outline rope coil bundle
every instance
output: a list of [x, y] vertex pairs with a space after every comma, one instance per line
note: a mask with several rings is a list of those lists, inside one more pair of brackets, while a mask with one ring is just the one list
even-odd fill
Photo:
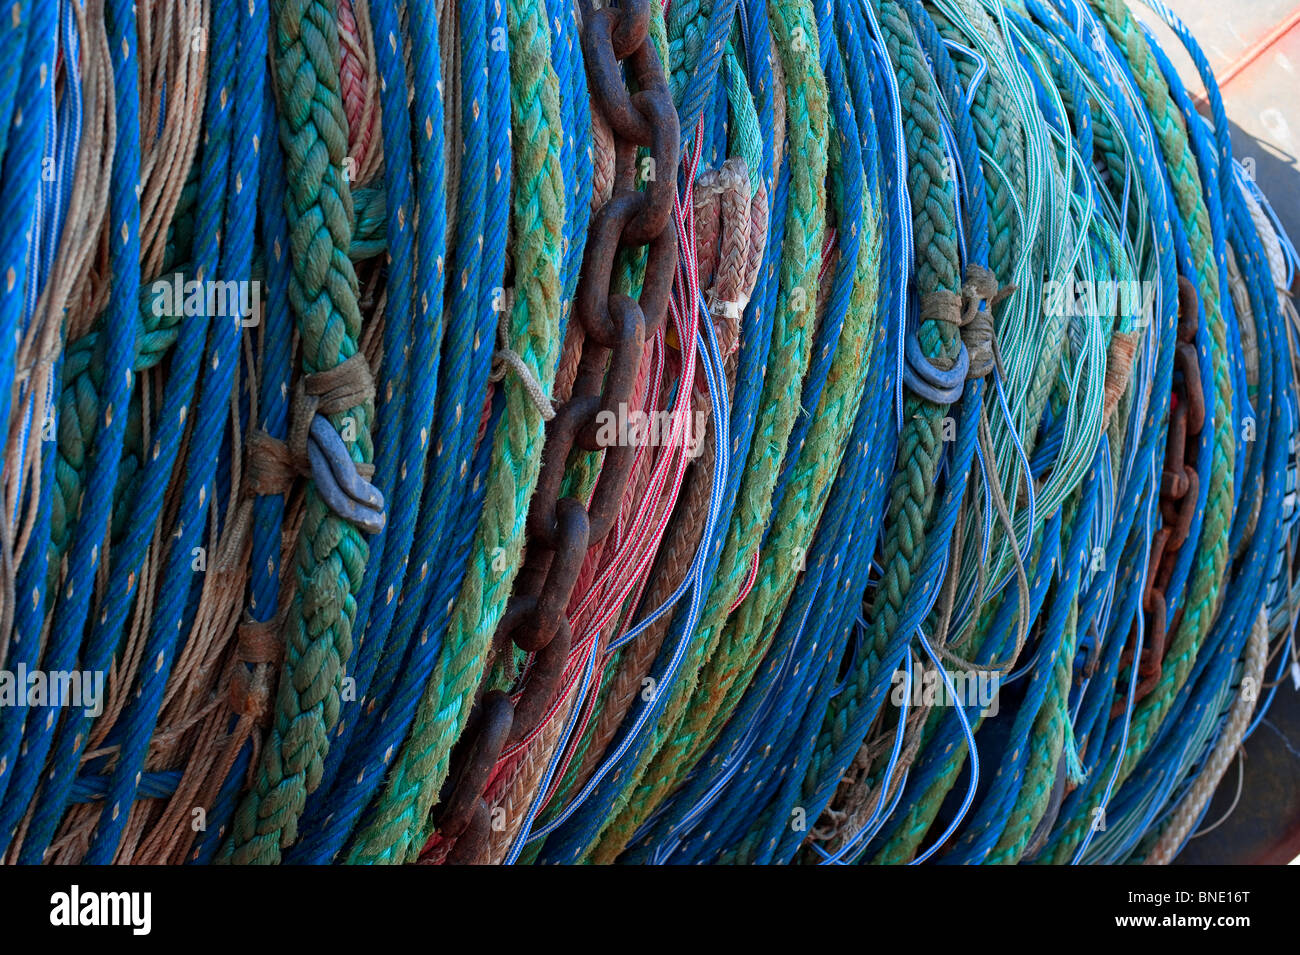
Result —
[[1211, 796], [1296, 660], [1300, 356], [1291, 290], [1300, 256], [1234, 152], [1213, 71], [1189, 32], [1159, 0], [1143, 0], [1187, 48], [1206, 107], [1125, 0], [505, 0], [277, 0], [268, 8], [228, 0], [20, 2], [0, 26], [0, 174], [11, 230], [0, 293], [0, 382], [6, 431], [0, 540], [0, 857], [9, 862], [272, 863], [991, 863], [1168, 862], [1198, 830]]

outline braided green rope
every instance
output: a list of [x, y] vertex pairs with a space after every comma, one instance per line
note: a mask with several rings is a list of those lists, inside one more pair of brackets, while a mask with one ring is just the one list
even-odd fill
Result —
[[[390, 778], [350, 850], [348, 861], [355, 863], [402, 863], [416, 859], [429, 833], [429, 815], [447, 772], [451, 748], [465, 726], [474, 692], [483, 677], [492, 638], [521, 563], [527, 507], [540, 473], [544, 421], [523, 387], [512, 375], [504, 380], [505, 410], [493, 436], [491, 476], [464, 583], [458, 596], [435, 672], [421, 701], [410, 736], [390, 769]], [[522, 357], [548, 394], [553, 382], [558, 350], [561, 295], [559, 274], [560, 236], [551, 224], [563, 221], [566, 198], [562, 188], [558, 79], [549, 60], [550, 41], [544, 4], [512, 0], [507, 8], [511, 63], [511, 94], [513, 141], [513, 250], [515, 296], [508, 327], [509, 347]]]
[[[681, 671], [688, 676], [675, 685], [643, 761], [591, 859], [597, 862], [611, 861], [670, 788], [681, 755], [695, 745], [692, 727], [678, 727], [693, 695], [700, 670], [716, 650], [725, 620], [751, 571], [753, 554], [771, 513], [773, 490], [795, 418], [812, 342], [818, 276], [825, 225], [828, 109], [825, 82], [820, 69], [816, 22], [809, 0], [789, 4], [768, 3], [773, 35], [786, 76], [788, 136], [791, 142], [804, 145], [791, 156], [791, 188], [771, 349], [754, 436], [715, 582]], [[788, 551], [783, 557], [788, 569], [792, 557]]]
[[[351, 196], [342, 170], [348, 149], [347, 124], [339, 88], [339, 52], [334, 0], [282, 0], [275, 11], [275, 71], [281, 102], [281, 136], [286, 156], [287, 182], [286, 209], [291, 245], [290, 301], [298, 326], [305, 374], [331, 370], [357, 352], [361, 326], [356, 275], [348, 255], [352, 230]], [[309, 486], [295, 559], [297, 586], [291, 610], [274, 723], [264, 748], [260, 773], [237, 812], [220, 860], [239, 863], [274, 863], [294, 840], [307, 795], [319, 784], [329, 731], [337, 723], [344, 668], [351, 652], [355, 601], [368, 556], [368, 544], [358, 529], [329, 510], [313, 484]], [[342, 431], [347, 421], [357, 437], [349, 449], [356, 462], [368, 462], [374, 457], [369, 433], [374, 406], [369, 402], [332, 417], [332, 425]]]
[[[1071, 664], [1067, 653], [1058, 659], [1051, 686], [1028, 743], [1030, 755], [1021, 788], [999, 842], [986, 861], [994, 863], [1017, 863], [1027, 850], [1035, 828], [1046, 811], [1059, 767], [1058, 762], [1065, 733], [1071, 730], [1065, 708], [1068, 703]], [[1102, 97], [1092, 88], [1094, 98], [1091, 111], [1094, 148], [1108, 169], [1113, 186], [1118, 193], [1126, 180], [1129, 146], [1114, 123], [1112, 113]], [[1132, 393], [1131, 387], [1121, 399], [1109, 428], [1111, 447], [1124, 448]], [[1123, 454], [1113, 454], [1111, 479], [1117, 483]], [[1124, 256], [1111, 254], [1111, 273], [1122, 274]], [[1131, 223], [1136, 225], [1145, 202], [1133, 202], [1130, 214]], [[1134, 261], [1142, 260], [1142, 253], [1138, 249], [1129, 249]], [[1067, 100], [1067, 109], [1071, 108], [1066, 85], [1061, 85], [1060, 92]], [[1121, 217], [1117, 207], [1112, 207], [1112, 217], [1117, 220]], [[1071, 640], [1078, 636], [1073, 630], [1066, 636]], [[1146, 237], [1146, 230], [1139, 230], [1139, 237]], [[1077, 599], [1071, 612], [1078, 613]]]
[[[1013, 281], [1017, 257], [1022, 254], [1024, 235], [1015, 210], [1027, 193], [1023, 117], [1011, 106], [1009, 93], [999, 68], [990, 68], [981, 83], [976, 87], [971, 117], [980, 149], [1003, 174], [997, 174], [990, 166], [990, 174], [985, 177], [990, 223], [989, 266], [1003, 285]], [[950, 40], [965, 40], [960, 30], [934, 4], [926, 3], [927, 8], [941, 35]], [[977, 64], [966, 57], [955, 57], [954, 65], [968, 90], [976, 77]]]
[[[877, 0], [878, 15], [886, 37], [889, 57], [898, 75], [909, 169], [908, 190], [911, 196], [916, 258], [916, 285], [921, 295], [942, 291], [960, 295], [955, 220], [955, 184], [947, 173], [946, 157], [940, 134], [938, 94], [905, 15], [896, 4]], [[909, 395], [905, 405], [896, 476], [891, 488], [882, 563], [884, 570], [872, 610], [874, 656], [883, 653], [910, 588], [912, 574], [923, 558], [925, 530], [933, 503], [935, 478], [942, 449], [941, 426], [945, 408]], [[926, 317], [918, 332], [926, 357], [950, 365], [957, 360], [960, 342], [955, 325]]]
[[[1045, 403], [1067, 357], [1067, 316], [1041, 309], [1043, 283], [1068, 279], [1073, 267], [1073, 225], [1069, 217], [1068, 187], [1050, 132], [1039, 111], [1028, 78], [1007, 47], [1002, 26], [973, 0], [934, 0], [936, 24], [944, 37], [974, 47], [989, 67], [977, 91], [971, 118], [985, 156], [985, 177], [990, 200], [990, 264], [1001, 283], [1013, 283], [1017, 290], [998, 310], [997, 338], [1011, 423], [998, 413], [989, 415], [994, 467], [1016, 531], [1015, 540], [998, 523], [987, 560], [976, 556], [980, 530], [968, 523], [964, 537], [967, 547], [961, 561], [960, 592], [974, 593], [978, 576], [1001, 580], [1014, 566], [1017, 541], [1036, 536], [1050, 507], [1038, 508], [1037, 527], [1030, 527], [1019, 490], [1024, 475], [1016, 446], [1017, 437], [1027, 454], [1032, 454]], [[1048, 497], [1063, 501], [1085, 469], [1078, 466], [1073, 470], [1057, 469]], [[974, 81], [969, 56], [954, 58], [965, 83]], [[1101, 378], [1091, 374], [1087, 394], [1100, 408]], [[1018, 238], [1013, 249], [1000, 235], [1014, 221]], [[1071, 445], [1080, 455], [1096, 446], [1080, 439]], [[1011, 137], [999, 134], [1002, 129], [1016, 130]], [[970, 620], [958, 619], [958, 628], [964, 628]]]
[[[898, 75], [909, 170], [908, 191], [912, 199], [917, 289], [922, 296], [939, 291], [959, 295], [955, 182], [948, 174], [939, 118], [939, 95], [903, 9], [888, 0], [877, 0], [876, 5], [890, 60]], [[936, 478], [943, 453], [942, 430], [947, 408], [910, 394], [906, 397], [898, 460], [890, 492], [881, 562], [883, 570], [871, 607], [871, 667], [858, 667], [858, 680], [870, 681], [895, 634], [916, 573], [926, 557], [926, 534], [934, 503]], [[930, 360], [950, 364], [957, 360], [960, 343], [957, 328], [951, 323], [924, 315], [918, 333], [923, 352]], [[838, 747], [838, 732], [842, 729], [846, 707], [863, 696], [860, 691], [850, 690], [831, 701], [810, 767], [818, 769]], [[818, 778], [821, 772], [810, 772], [808, 778]]]
[[[877, 13], [886, 37], [888, 56], [898, 76], [909, 170], [908, 192], [913, 196], [913, 223], [917, 261], [917, 284], [923, 294], [942, 290], [958, 295], [955, 201], [955, 184], [948, 174], [941, 136], [936, 92], [905, 16], [895, 4], [876, 2]], [[924, 558], [923, 537], [933, 499], [934, 481], [942, 446], [941, 431], [945, 408], [909, 396], [905, 404], [905, 427], [901, 437], [899, 467], [891, 491], [884, 562], [886, 582], [877, 590], [876, 631], [881, 647], [895, 626], [915, 566]], [[849, 705], [860, 695], [851, 686], [831, 701], [804, 779], [812, 781], [840, 743]], [[958, 358], [960, 343], [955, 324], [926, 317], [920, 329], [921, 347], [928, 357], [949, 367]], [[749, 859], [756, 850], [757, 828], [724, 858], [735, 861]], [[859, 679], [866, 679], [866, 667], [858, 668]], [[902, 184], [886, 182], [884, 188], [899, 188]]]
[[[978, 581], [1002, 576], [1027, 532], [1034, 542], [1027, 572], [1038, 575], [1045, 518], [1074, 496], [1090, 465], [1101, 432], [1105, 355], [1111, 319], [1098, 308], [1079, 333], [1076, 360], [1086, 372], [1084, 385], [1077, 395], [1061, 366], [1066, 359], [1069, 316], [1063, 311], [1026, 311], [1026, 303], [1035, 299], [1017, 295], [1002, 313], [1001, 340], [1013, 411], [1020, 409], [1021, 444], [1029, 455], [1037, 444], [1037, 424], [1049, 399], [1067, 427], [1063, 448], [1039, 493], [1038, 517], [1030, 527], [1027, 511], [1015, 512], [1023, 473], [1013, 440], [1015, 433], [1000, 415], [986, 422], [993, 435], [994, 453], [1003, 492], [1011, 506], [1016, 537], [1000, 532], [998, 560], [982, 563], [978, 522], [969, 516], [960, 573], [966, 593], [976, 595], [971, 612], [979, 615], [974, 636], [961, 655], [976, 658], [991, 640], [1003, 636], [988, 632], [1000, 603], [1012, 596], [1007, 590], [986, 607], [980, 607]], [[1002, 34], [1009, 27], [1004, 17], [996, 25], [970, 0], [943, 0], [956, 19], [941, 26], [973, 41], [991, 64], [990, 75], [1003, 76], [1008, 96], [1021, 104], [1028, 149], [1024, 200], [1013, 195], [1017, 212], [1025, 209], [1049, 280], [1068, 278], [1076, 271], [1086, 280], [1111, 277], [1105, 266], [1122, 278], [1130, 278], [1133, 270], [1117, 236], [1093, 210], [1072, 198], [1074, 167], [1069, 164], [1058, 134], [1047, 130], [1033, 105], [1025, 74], [1008, 57]], [[1066, 720], [1060, 695], [1051, 695], [1035, 725], [1035, 756], [1019, 792], [1017, 809], [1030, 824], [1010, 836], [1022, 851], [1045, 808], [1065, 740]], [[965, 752], [957, 753], [909, 809], [903, 824], [877, 858], [898, 863], [912, 857], [965, 764]], [[1064, 112], [1043, 56], [1031, 47], [1028, 61], [1060, 112]], [[1076, 234], [1094, 237], [1111, 254], [1107, 264], [1094, 261], [1089, 243], [1075, 240]], [[986, 159], [988, 184], [1006, 180], [995, 155]], [[971, 114], [977, 131], [990, 125], [991, 115], [977, 103]], [[1013, 275], [1028, 288], [1038, 289], [1041, 278], [1017, 267]], [[938, 727], [939, 719], [932, 714], [925, 731], [927, 741]], [[996, 236], [1002, 223], [992, 217], [990, 232]], [[967, 633], [966, 621], [958, 621], [958, 632]], [[1042, 206], [1042, 219], [1032, 211]]]
[[[966, 763], [968, 754], [965, 748], [957, 748], [950, 753], [951, 757], [933, 783], [914, 803], [903, 818], [898, 831], [872, 861], [876, 864], [902, 864], [913, 858], [921, 842], [933, 824], [947, 796]], [[1001, 601], [1008, 598], [1004, 596], [982, 608], [975, 637], [971, 641], [971, 657], [976, 656], [990, 640], [1004, 635], [991, 632], [991, 622], [996, 619]], [[1038, 572], [1042, 562], [1044, 535], [1041, 527], [1029, 559], [1026, 563], [1027, 571], [1032, 575]], [[939, 709], [933, 709], [928, 715], [922, 738], [922, 748], [929, 744], [938, 729], [943, 715]], [[972, 731], [977, 732], [983, 721], [983, 714], [976, 714], [971, 720]]]
[[724, 51], [723, 60], [727, 78], [727, 93], [730, 110], [729, 137], [728, 142], [729, 154], [743, 158], [749, 175], [750, 199], [756, 193], [762, 180], [762, 137], [755, 105], [741, 65], [730, 42]]
[[[987, 57], [988, 69], [976, 86], [978, 65], [969, 57], [959, 56], [952, 60], [965, 89], [975, 90], [969, 115], [983, 159], [986, 203], [989, 213], [989, 266], [1001, 285], [1013, 283], [1023, 271], [1023, 258], [1036, 240], [1040, 226], [1029, 218], [1029, 166], [1025, 144], [1031, 140], [1024, 115], [1015, 107], [1015, 95], [1003, 73], [1003, 62]], [[955, 573], [979, 566], [984, 557], [979, 551], [980, 533], [969, 522], [963, 535], [965, 553], [953, 556]], [[1028, 292], [1019, 290], [998, 309], [999, 340], [1019, 324]], [[945, 5], [927, 2], [926, 7], [941, 36], [951, 41], [965, 43], [968, 39], [961, 26], [944, 14]], [[975, 28], [988, 47], [1001, 47], [1000, 37], [987, 25], [982, 9], [953, 8], [953, 16], [969, 14], [963, 22]], [[1019, 473], [1007, 478], [1005, 466], [998, 469], [1004, 493], [1013, 510]], [[976, 654], [984, 642], [984, 627], [977, 627], [976, 640], [963, 653]], [[1000, 418], [990, 423], [995, 445], [1004, 426]], [[958, 632], [965, 632], [978, 621], [958, 621]], [[981, 609], [991, 619], [997, 603]], [[937, 607], [929, 622], [936, 623]], [[1001, 526], [995, 526], [995, 534], [1001, 533]], [[947, 636], [935, 630], [937, 638]]]
[[703, 49], [709, 17], [713, 7], [713, 0], [674, 0], [664, 17], [668, 58], [664, 61], [667, 66], [669, 88], [675, 103], [680, 103], [684, 94], [684, 89]]

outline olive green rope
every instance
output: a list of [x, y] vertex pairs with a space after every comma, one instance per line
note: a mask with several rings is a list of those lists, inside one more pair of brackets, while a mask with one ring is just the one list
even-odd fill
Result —
[[[799, 456], [791, 472], [782, 504], [771, 522], [772, 532], [762, 552], [755, 586], [725, 624], [721, 642], [700, 675], [698, 689], [680, 726], [679, 737], [693, 743], [677, 755], [675, 762], [659, 765], [659, 801], [678, 784], [716, 737], [742, 697], [770, 644], [795, 584], [844, 451], [847, 435], [870, 368], [869, 345], [874, 340], [881, 244], [878, 198], [864, 194], [861, 208], [848, 217], [840, 209], [840, 221], [862, 222], [866, 240], [859, 247], [850, 303], [827, 381]], [[832, 171], [842, 144], [838, 130], [831, 140]]]
[[[842, 229], [863, 229], [864, 237], [859, 247], [849, 305], [826, 383], [798, 458], [791, 472], [780, 507], [771, 522], [772, 530], [761, 556], [755, 587], [727, 621], [720, 647], [704, 670], [685, 725], [695, 736], [695, 746], [685, 754], [676, 769], [676, 782], [699, 759], [735, 709], [767, 651], [790, 598], [825, 505], [832, 480], [838, 470], [870, 367], [870, 347], [875, 338], [878, 284], [882, 243], [878, 198], [864, 191], [861, 209], [838, 210]], [[836, 167], [838, 151], [851, 147], [843, 141], [842, 132], [835, 128], [831, 140], [832, 172]]]
[[[1013, 553], [1027, 531], [1034, 540], [1027, 572], [1038, 576], [1045, 518], [1064, 503], [1068, 509], [1092, 463], [1101, 428], [1106, 344], [1110, 333], [1110, 317], [1093, 308], [1098, 317], [1087, 330], [1080, 353], [1088, 368], [1087, 381], [1077, 399], [1062, 367], [1067, 315], [1052, 315], [1045, 333], [1005, 339], [1014, 392], [1017, 341], [1042, 349], [1026, 366], [1033, 369], [1023, 401], [1024, 421], [1036, 423], [1021, 440], [1027, 454], [1032, 452], [1043, 405], [1049, 401], [1068, 425], [1063, 452], [1039, 493], [1039, 516], [1032, 528], [1026, 519], [1016, 524], [1016, 536], [1003, 538], [1004, 553]], [[1046, 221], [1041, 251], [1048, 267], [1047, 278], [1059, 281], [1077, 270], [1084, 279], [1132, 276], [1129, 251], [1096, 211], [1066, 198], [1072, 194], [1067, 177], [1076, 172], [1068, 163], [1065, 143], [1058, 140], [1053, 156], [1045, 151], [1040, 114], [1027, 109], [1022, 114], [1037, 127], [1027, 135], [1031, 148], [1025, 197], [1013, 197], [1017, 211], [1033, 205], [1035, 189], [1047, 188]], [[1051, 689], [1032, 731], [1034, 752], [1011, 813], [1019, 822], [1003, 839], [1003, 847], [1022, 853], [1038, 821], [1044, 815], [1069, 725], [1061, 679], [1067, 679], [1073, 651], [1056, 661]], [[880, 861], [900, 862], [913, 856], [965, 764], [965, 752], [957, 754], [905, 814], [903, 825], [877, 856]], [[1005, 58], [1005, 45], [1001, 38], [1006, 20], [995, 26], [974, 5], [963, 0], [949, 0], [960, 22], [958, 35], [970, 34], [992, 64], [989, 75], [1005, 75], [1010, 96], [1025, 96], [1025, 84]], [[981, 565], [977, 522], [970, 525], [962, 564], [968, 587], [979, 588], [989, 575], [1002, 576], [1004, 564]], [[961, 648], [963, 657], [977, 657], [993, 639], [1004, 636], [987, 631], [999, 604], [1012, 596], [1006, 592], [982, 609], [979, 589], [972, 604], [979, 616], [974, 640]], [[1017, 459], [1010, 455], [1010, 430], [999, 415], [992, 420], [1002, 442], [1001, 453], [985, 454], [998, 460], [1003, 481], [1014, 491], [1022, 480]], [[1057, 97], [1050, 66], [1031, 46], [1030, 68], [1038, 72], [1050, 96]], [[1079, 241], [1058, 244], [1052, 253], [1052, 239], [1070, 223], [1078, 223]], [[988, 182], [1002, 181], [998, 155], [985, 153]], [[989, 126], [990, 116], [977, 101], [971, 115], [977, 130]], [[1024, 327], [1015, 302], [1002, 316], [1016, 329]], [[1094, 259], [1087, 237], [1092, 236], [1108, 254], [1105, 262]], [[927, 740], [937, 728], [940, 718], [933, 713], [924, 730]], [[995, 214], [990, 221], [990, 233], [997, 234], [1001, 223]], [[1075, 215], [1064, 221], [1058, 219], [1070, 202]], [[1068, 611], [1077, 615], [1077, 594]], [[958, 632], [969, 633], [967, 624], [959, 621]], [[1027, 613], [1023, 594], [1019, 606], [1022, 614]], [[1071, 748], [1069, 765], [1078, 762]], [[1058, 112], [1066, 108], [1057, 98]]]
[[[938, 93], [904, 13], [895, 3], [877, 0], [876, 5], [889, 56], [897, 73], [903, 114], [916, 255], [916, 286], [921, 297], [939, 291], [957, 295], [962, 291], [958, 268], [955, 182], [947, 173], [947, 159], [940, 133]], [[896, 474], [892, 483], [881, 564], [883, 571], [872, 608], [872, 660], [878, 659], [895, 630], [901, 610], [911, 588], [913, 574], [924, 560], [925, 532], [933, 506], [934, 484], [943, 450], [942, 425], [947, 408], [909, 394], [905, 403]], [[918, 336], [926, 358], [952, 365], [959, 355], [960, 339], [954, 324], [926, 316], [921, 323]]]
[[[1010, 94], [999, 70], [990, 69], [975, 90], [971, 119], [980, 150], [1001, 169], [1003, 175], [991, 174], [985, 177], [990, 226], [989, 265], [1001, 284], [1011, 284], [1016, 261], [1022, 250], [1024, 232], [1014, 210], [1026, 193], [1023, 119], [1009, 104]], [[965, 38], [937, 6], [927, 3], [927, 10], [942, 36], [954, 40]], [[954, 65], [966, 88], [970, 88], [976, 76], [978, 65], [966, 57], [955, 57]]]
[[[400, 863], [414, 861], [430, 834], [429, 815], [447, 773], [451, 748], [465, 727], [475, 691], [483, 678], [492, 639], [521, 562], [528, 504], [539, 477], [544, 424], [541, 414], [513, 375], [504, 379], [505, 410], [494, 434], [489, 483], [466, 574], [433, 675], [422, 698], [409, 737], [391, 767], [388, 780], [348, 853], [349, 863]], [[513, 161], [512, 234], [515, 289], [508, 330], [509, 347], [521, 356], [548, 394], [553, 383], [558, 352], [561, 305], [559, 232], [550, 225], [564, 220], [565, 201], [560, 161], [559, 84], [549, 58], [550, 40], [544, 3], [513, 0], [506, 6], [510, 47]]]
[[[1016, 439], [1027, 454], [1033, 454], [1038, 426], [1051, 389], [1061, 372], [1067, 345], [1067, 317], [1041, 309], [1043, 283], [1070, 275], [1073, 227], [1067, 215], [1068, 186], [1027, 78], [1006, 46], [1002, 22], [995, 22], [979, 4], [966, 0], [935, 0], [935, 20], [943, 36], [972, 46], [987, 62], [987, 75], [976, 90], [972, 119], [985, 159], [985, 178], [990, 194], [990, 264], [1002, 283], [1014, 285], [1015, 291], [998, 311], [997, 342], [1011, 422], [999, 413], [989, 415], [993, 464], [990, 469], [1000, 484], [1011, 516], [1015, 535], [996, 525], [986, 568], [974, 555], [981, 534], [969, 524], [966, 531], [967, 552], [962, 555], [961, 593], [972, 593], [979, 573], [998, 581], [1013, 569], [1018, 543], [1035, 536], [1052, 507], [1037, 508], [1038, 527], [1030, 527], [1019, 489], [1024, 477]], [[1072, 473], [1058, 468], [1047, 496], [1059, 503], [1081, 476], [1082, 466]], [[1016, 223], [1017, 240], [1013, 251], [1000, 237], [1010, 222]], [[954, 58], [963, 79], [972, 76], [968, 56]], [[1101, 400], [1100, 372], [1089, 378], [1094, 402]], [[1077, 439], [1071, 446], [1078, 453], [1089, 452], [1096, 444]], [[1014, 129], [1017, 134], [995, 139], [1001, 129]], [[987, 100], [978, 95], [987, 87]]]

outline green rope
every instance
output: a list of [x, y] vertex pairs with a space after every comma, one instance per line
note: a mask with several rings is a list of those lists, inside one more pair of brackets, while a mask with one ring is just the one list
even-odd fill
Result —
[[[293, 264], [288, 292], [300, 336], [304, 373], [329, 371], [357, 352], [361, 326], [356, 275], [349, 257], [353, 208], [343, 169], [348, 149], [347, 125], [340, 93], [338, 37], [333, 0], [282, 0], [275, 12], [275, 73], [281, 100], [281, 129], [289, 188], [285, 201]], [[264, 747], [260, 772], [235, 816], [231, 835], [222, 852], [222, 861], [272, 864], [297, 837], [297, 822], [309, 793], [319, 784], [330, 731], [338, 720], [344, 667], [351, 653], [355, 602], [368, 556], [368, 543], [356, 527], [334, 514], [311, 484], [307, 496], [295, 559], [297, 586], [292, 604], [274, 723]], [[331, 417], [335, 429], [356, 433], [349, 452], [359, 464], [373, 458], [370, 436], [372, 401]]]
[[[766, 653], [792, 593], [828, 496], [833, 478], [839, 468], [870, 366], [870, 346], [876, 340], [877, 296], [882, 243], [879, 200], [864, 190], [861, 209], [838, 210], [842, 229], [864, 229], [864, 240], [859, 246], [849, 306], [826, 383], [801, 450], [787, 484], [781, 506], [771, 521], [772, 530], [761, 556], [755, 587], [727, 622], [719, 648], [701, 675], [699, 691], [690, 707], [686, 727], [697, 736], [693, 749], [684, 755], [676, 770], [677, 780], [692, 767], [734, 710]], [[831, 138], [831, 179], [837, 178], [838, 151], [850, 148], [837, 128]]]
[[[414, 861], [430, 834], [429, 815], [448, 770], [450, 750], [464, 728], [475, 691], [483, 677], [492, 638], [521, 563], [527, 507], [540, 473], [544, 421], [522, 385], [509, 375], [503, 383], [506, 407], [494, 434], [490, 480], [470, 562], [434, 674], [422, 698], [410, 736], [391, 767], [389, 780], [348, 854], [353, 863], [400, 863]], [[550, 41], [545, 5], [524, 0], [512, 0], [507, 7], [511, 63], [511, 93], [514, 158], [512, 227], [515, 295], [508, 328], [509, 347], [522, 357], [548, 394], [554, 379], [560, 327], [560, 236], [552, 226], [564, 219], [565, 200], [560, 163], [559, 86], [549, 58]]]
[[[959, 296], [955, 182], [947, 170], [939, 119], [939, 95], [906, 16], [898, 5], [877, 0], [877, 11], [890, 59], [897, 73], [903, 114], [916, 254], [916, 283], [921, 297], [940, 291]], [[882, 573], [871, 608], [871, 666], [858, 668], [859, 679], [866, 680], [876, 670], [896, 629], [916, 573], [926, 557], [925, 538], [934, 503], [936, 478], [943, 453], [943, 422], [947, 408], [911, 394], [905, 400], [898, 460], [890, 493], [881, 563]], [[957, 360], [960, 340], [955, 324], [924, 315], [919, 330], [920, 344], [928, 359], [950, 365]], [[835, 750], [835, 735], [846, 708], [861, 695], [851, 690], [831, 701], [812, 761], [816, 767]]]

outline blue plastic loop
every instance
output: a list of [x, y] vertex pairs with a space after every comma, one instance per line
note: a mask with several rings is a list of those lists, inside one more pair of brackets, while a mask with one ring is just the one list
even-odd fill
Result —
[[360, 476], [342, 439], [327, 419], [319, 414], [312, 419], [307, 449], [313, 479], [327, 505], [338, 515], [354, 523], [372, 535], [383, 529], [386, 519], [384, 498], [380, 490]]
[[923, 353], [915, 332], [911, 330], [905, 338], [905, 350], [906, 362], [903, 376], [905, 385], [918, 396], [937, 404], [953, 404], [961, 398], [969, 366], [969, 353], [964, 342], [961, 343], [959, 355], [953, 367], [947, 370], [938, 369]]

